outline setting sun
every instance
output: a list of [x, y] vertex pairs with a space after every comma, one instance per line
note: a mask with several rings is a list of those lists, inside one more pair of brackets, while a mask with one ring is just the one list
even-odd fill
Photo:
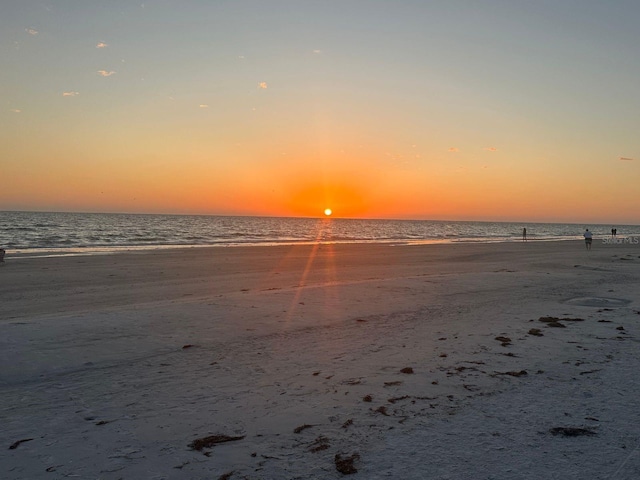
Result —
[[324, 214], [327, 216], [331, 216], [332, 214], [332, 210], [328, 208], [324, 210]]

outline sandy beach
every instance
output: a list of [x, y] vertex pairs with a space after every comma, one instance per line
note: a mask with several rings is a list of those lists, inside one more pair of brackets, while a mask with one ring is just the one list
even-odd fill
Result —
[[7, 256], [0, 270], [0, 477], [4, 479], [336, 479], [345, 477], [369, 479], [640, 479], [639, 339], [640, 308], [640, 246], [632, 243], [605, 244], [596, 238], [591, 252], [579, 241], [403, 246], [371, 244], [171, 249], [109, 255], [40, 258]]

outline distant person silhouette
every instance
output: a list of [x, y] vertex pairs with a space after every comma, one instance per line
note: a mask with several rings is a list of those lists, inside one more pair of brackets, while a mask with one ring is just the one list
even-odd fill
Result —
[[592, 231], [591, 233], [587, 227], [583, 235], [585, 239], [585, 245], [587, 250], [591, 250], [592, 242], [592, 237], [593, 239]]
[[526, 226], [524, 229], [523, 227], [522, 236], [522, 240], [526, 242], [527, 240], [527, 231]]
[[4, 262], [4, 258], [6, 251], [4, 249], [0, 248], [0, 263]]

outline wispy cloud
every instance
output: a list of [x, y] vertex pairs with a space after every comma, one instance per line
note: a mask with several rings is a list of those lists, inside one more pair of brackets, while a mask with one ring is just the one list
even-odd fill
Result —
[[78, 93], [80, 92], [72, 91], [66, 91], [68, 92], [63, 92], [62, 95], [64, 97], [74, 97], [80, 94]]
[[313, 52], [315, 54], [321, 54], [322, 52], [322, 50], [318, 49], [314, 49]]
[[96, 46], [96, 48], [100, 49], [105, 48], [109, 46], [108, 44], [103, 42], [99, 42]]
[[261, 89], [267, 89], [268, 87], [267, 83], [265, 82], [260, 82], [258, 86]]
[[19, 109], [11, 109], [11, 112], [16, 113], [21, 113], [21, 110]]
[[487, 151], [493, 152], [497, 151], [497, 148], [495, 147], [485, 147], [484, 150]]
[[459, 148], [455, 147], [452, 147], [448, 149], [448, 151], [453, 153], [458, 152], [459, 152]]
[[634, 159], [629, 157], [619, 157], [619, 160], [624, 161], [634, 161]]
[[204, 109], [209, 108], [209, 105], [207, 104], [201, 104], [200, 103], [199, 108], [203, 108]]
[[28, 34], [33, 35], [33, 36], [38, 35], [39, 32], [36, 29], [32, 28], [25, 28], [25, 30]]
[[104, 77], [108, 77], [113, 75], [117, 73], [114, 71], [99, 70], [97, 73], [102, 76]]

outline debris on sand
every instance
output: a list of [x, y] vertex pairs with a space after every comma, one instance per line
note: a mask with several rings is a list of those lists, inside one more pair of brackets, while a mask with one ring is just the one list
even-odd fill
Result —
[[304, 424], [300, 426], [299, 426], [294, 429], [294, 433], [298, 434], [302, 432], [303, 430], [314, 427], [312, 426], [314, 425]]
[[495, 375], [506, 375], [515, 377], [519, 377], [528, 375], [528, 372], [525, 370], [522, 370], [518, 371], [499, 372], [495, 372]]
[[312, 453], [316, 453], [327, 449], [330, 448], [329, 439], [323, 436], [320, 436], [315, 439], [313, 443], [309, 446], [308, 451]]
[[369, 394], [365, 396], [364, 395], [363, 400], [365, 402], [372, 402], [373, 398], [371, 394], [370, 396]]
[[234, 472], [235, 471], [231, 471], [224, 474], [219, 477], [218, 476], [218, 480], [227, 480], [231, 479], [232, 476]]
[[394, 404], [399, 401], [401, 401], [410, 398], [408, 395], [398, 397], [390, 398], [387, 401], [390, 403]]
[[581, 318], [561, 318], [549, 316], [541, 317], [540, 316], [539, 321], [547, 324], [548, 327], [565, 328], [567, 326], [559, 322], [581, 322], [585, 320]]
[[217, 444], [241, 440], [245, 438], [245, 436], [237, 436], [217, 435], [213, 435], [193, 440], [188, 446], [193, 450], [201, 451], [205, 448], [211, 448]]
[[548, 327], [562, 328], [566, 328], [566, 325], [563, 324], [559, 322], [560, 319], [556, 317], [540, 317], [539, 320], [541, 322], [546, 323]]
[[8, 448], [12, 450], [15, 449], [22, 443], [27, 442], [34, 440], [32, 439], [34, 438], [28, 438], [26, 439], [22, 439], [15, 442]]
[[342, 385], [358, 385], [362, 383], [361, 379], [348, 379], [341, 382]]
[[551, 434], [556, 435], [561, 435], [566, 437], [585, 436], [593, 436], [597, 434], [595, 431], [589, 429], [572, 427], [554, 427], [549, 430]]
[[536, 336], [543, 336], [543, 334], [540, 329], [535, 328], [531, 328], [528, 332], [529, 335]]
[[350, 426], [353, 425], [353, 419], [347, 419], [343, 424], [341, 428], [346, 429]]
[[501, 342], [502, 346], [506, 346], [510, 345], [512, 340], [508, 337], [504, 336], [498, 336], [494, 339], [497, 340]]
[[397, 386], [402, 384], [402, 381], [393, 381], [389, 382], [384, 382], [384, 386], [386, 387], [393, 386]]
[[381, 406], [376, 409], [372, 410], [374, 412], [379, 413], [385, 416], [389, 416], [389, 414], [385, 406]]
[[408, 374], [413, 374], [414, 372], [413, 368], [409, 367], [405, 367], [400, 370], [401, 373]]
[[357, 473], [358, 470], [355, 468], [354, 463], [355, 461], [360, 459], [359, 453], [353, 453], [355, 454], [342, 456], [341, 454], [336, 454], [334, 460], [336, 467], [337, 471], [345, 475]]

